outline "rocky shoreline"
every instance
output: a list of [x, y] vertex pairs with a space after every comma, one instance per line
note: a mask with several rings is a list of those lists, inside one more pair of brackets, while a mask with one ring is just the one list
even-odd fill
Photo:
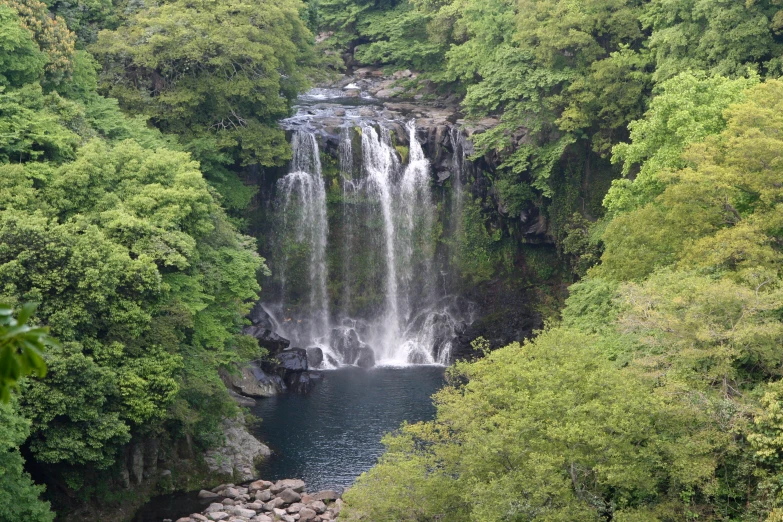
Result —
[[[341, 493], [331, 490], [320, 491], [312, 494], [305, 491], [305, 483], [297, 479], [285, 479], [274, 482], [258, 480], [244, 486], [236, 486], [232, 484], [223, 484], [211, 490], [202, 490], [199, 494], [200, 499], [213, 501], [202, 513], [194, 513], [186, 517], [179, 518], [175, 522], [214, 522], [218, 521], [229, 522], [324, 522], [336, 519], [342, 507]], [[162, 522], [172, 522], [169, 518]]]

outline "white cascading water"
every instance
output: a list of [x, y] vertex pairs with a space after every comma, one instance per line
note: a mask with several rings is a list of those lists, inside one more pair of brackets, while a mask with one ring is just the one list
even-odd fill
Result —
[[[310, 339], [315, 339], [327, 335], [329, 330], [329, 311], [327, 289], [326, 251], [328, 227], [326, 205], [326, 196], [318, 146], [315, 136], [311, 133], [299, 131], [294, 134], [292, 141], [293, 156], [289, 174], [278, 181], [278, 190], [282, 197], [283, 226], [286, 231], [289, 226], [293, 228], [297, 241], [309, 243], [310, 249], [309, 278], [310, 293], [309, 311], [310, 317]], [[283, 285], [285, 285], [285, 262], [281, 268]]]
[[[277, 183], [277, 210], [282, 213], [282, 233], [296, 244], [309, 246], [309, 306], [303, 306], [301, 287], [296, 302], [289, 302], [286, 292], [288, 255], [286, 248], [277, 269], [281, 283], [281, 303], [263, 307], [272, 318], [277, 333], [291, 340], [294, 346], [320, 349], [323, 355], [322, 369], [344, 364], [401, 366], [411, 364], [448, 364], [452, 341], [460, 327], [471, 320], [464, 313], [464, 301], [437, 291], [437, 278], [433, 276], [434, 244], [432, 237], [436, 209], [431, 192], [431, 166], [416, 136], [415, 123], [407, 123], [408, 157], [404, 168], [388, 128], [359, 121], [361, 140], [361, 165], [355, 165], [351, 138], [355, 123], [342, 127], [337, 145], [343, 201], [340, 254], [341, 260], [332, 269], [341, 273], [341, 306], [330, 316], [327, 282], [338, 274], [327, 274], [328, 231], [326, 193], [316, 135], [306, 130], [295, 130], [292, 141], [293, 155], [290, 172]], [[360, 296], [367, 291], [350, 280], [355, 264], [366, 260], [375, 255], [378, 281], [382, 285], [380, 309], [359, 308], [362, 319], [350, 317], [351, 299], [354, 293]], [[372, 221], [377, 223], [375, 236], [367, 243], [367, 224]]]
[[367, 174], [368, 189], [378, 200], [382, 214], [384, 229], [384, 245], [386, 262], [385, 287], [385, 310], [382, 324], [383, 328], [377, 341], [376, 353], [378, 362], [396, 362], [395, 346], [400, 343], [400, 325], [396, 253], [395, 244], [396, 237], [393, 198], [395, 190], [392, 179], [399, 169], [399, 162], [389, 136], [388, 130], [382, 128], [380, 136], [372, 126], [364, 126], [362, 130], [362, 148], [364, 168]]

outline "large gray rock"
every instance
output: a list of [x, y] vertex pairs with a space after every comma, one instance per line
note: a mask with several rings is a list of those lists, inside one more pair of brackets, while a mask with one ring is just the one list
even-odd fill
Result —
[[299, 517], [300, 522], [310, 521], [315, 519], [317, 515], [316, 511], [309, 508], [305, 508], [299, 511], [300, 519]]
[[229, 518], [230, 515], [228, 513], [219, 511], [214, 511], [216, 512], [210, 512], [207, 517], [211, 520], [216, 521], [223, 520]]
[[255, 463], [271, 455], [270, 449], [250, 434], [242, 421], [238, 419], [226, 419], [223, 423], [223, 431], [225, 438], [225, 442], [223, 446], [209, 450], [206, 454], [204, 459], [211, 472], [236, 476], [243, 480], [251, 480], [255, 475]]
[[278, 508], [279, 508], [285, 504], [284, 500], [280, 498], [274, 498], [264, 505], [264, 509], [267, 511], [273, 511]]
[[266, 490], [257, 491], [255, 495], [256, 500], [263, 502], [268, 502], [272, 497], [271, 493], [268, 489]]
[[211, 491], [205, 490], [201, 490], [198, 495], [199, 500], [200, 499], [210, 499], [219, 498], [220, 495]]
[[268, 375], [255, 363], [251, 363], [240, 368], [235, 368], [233, 372], [223, 371], [221, 373], [224, 381], [237, 392], [242, 395], [252, 397], [270, 397], [275, 396], [282, 392], [285, 387], [280, 377]]
[[313, 510], [320, 514], [325, 512], [327, 508], [326, 504], [323, 502], [319, 500], [309, 503], [308, 507]]
[[257, 491], [267, 489], [274, 484], [268, 481], [262, 480], [257, 480], [249, 484], [248, 489], [250, 493]]
[[290, 504], [298, 502], [301, 500], [301, 496], [296, 492], [292, 489], [288, 488], [282, 491], [278, 494], [278, 498], [282, 499], [285, 504]]
[[280, 336], [269, 329], [262, 326], [254, 326], [248, 326], [243, 329], [243, 333], [251, 336], [257, 339], [260, 346], [268, 350], [273, 353], [276, 353], [286, 349], [290, 345], [290, 341]]
[[333, 490], [325, 490], [317, 492], [313, 496], [314, 500], [327, 501], [333, 501], [340, 498], [340, 494]]
[[306, 349], [307, 355], [308, 366], [311, 368], [317, 368], [322, 364], [324, 357], [322, 349], [318, 347], [311, 347]]
[[287, 388], [292, 392], [301, 394], [305, 394], [310, 392], [317, 382], [321, 380], [322, 376], [321, 372], [292, 372], [286, 376], [285, 381]]
[[330, 347], [337, 353], [344, 364], [356, 365], [360, 367], [367, 368], [374, 366], [375, 362], [374, 352], [370, 346], [360, 340], [358, 333], [354, 328], [343, 328], [334, 328], [330, 334]]
[[289, 506], [286, 510], [289, 514], [293, 514], [298, 513], [301, 509], [305, 507], [305, 506], [306, 505], [301, 502], [295, 502]]
[[204, 510], [204, 513], [209, 513], [213, 512], [222, 511], [223, 510], [225, 506], [221, 503], [213, 503]]
[[238, 508], [234, 508], [233, 513], [234, 515], [247, 518], [250, 518], [256, 515], [256, 511], [250, 509], [242, 508], [236, 507]]
[[283, 479], [285, 480], [280, 480], [270, 487], [270, 490], [274, 496], [286, 489], [290, 489], [298, 493], [304, 492], [305, 485], [304, 481], [297, 479]]
[[307, 353], [305, 349], [297, 348], [294, 348], [285, 350], [277, 355], [276, 358], [278, 362], [277, 368], [286, 372], [298, 372], [307, 371], [308, 369]]

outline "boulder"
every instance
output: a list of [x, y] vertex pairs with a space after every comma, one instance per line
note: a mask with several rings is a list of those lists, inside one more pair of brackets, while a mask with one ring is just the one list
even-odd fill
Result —
[[[255, 475], [255, 463], [271, 455], [270, 449], [250, 434], [241, 419], [227, 419], [223, 421], [224, 444], [218, 448], [214, 448], [206, 452], [204, 459], [211, 472], [240, 477], [243, 480], [251, 480]], [[239, 491], [235, 491], [238, 496]]]
[[321, 365], [324, 359], [324, 357], [322, 349], [318, 347], [311, 347], [307, 349], [307, 360], [309, 368], [315, 368]]
[[259, 515], [253, 519], [256, 522], [273, 522], [273, 519], [265, 515]]
[[375, 69], [371, 67], [361, 67], [363, 68], [358, 68], [353, 71], [354, 75], [359, 78], [371, 76]]
[[268, 489], [273, 483], [268, 481], [262, 480], [257, 480], [249, 484], [248, 489], [251, 493], [256, 491]]
[[325, 490], [317, 492], [313, 496], [314, 500], [327, 501], [333, 501], [340, 498], [340, 494], [333, 490]]
[[285, 377], [285, 382], [289, 390], [294, 393], [305, 394], [309, 393], [312, 389], [316, 381], [320, 380], [320, 375], [316, 375], [317, 372], [298, 372], [294, 373], [290, 373]]
[[282, 370], [285, 372], [300, 372], [308, 370], [307, 354], [306, 350], [299, 348], [292, 348], [279, 353], [276, 357], [279, 362], [277, 366], [278, 370]]
[[190, 518], [198, 522], [208, 522], [209, 519], [203, 515], [198, 513], [194, 513], [190, 515]]
[[240, 493], [236, 488], [230, 487], [223, 492], [224, 493], [222, 494], [231, 499], [235, 498], [240, 495]]
[[269, 397], [277, 395], [284, 390], [284, 386], [282, 380], [278, 377], [268, 375], [254, 362], [230, 372], [222, 369], [221, 376], [224, 382], [237, 393], [244, 396], [255, 397]]
[[255, 495], [256, 500], [263, 502], [268, 502], [272, 497], [271, 493], [268, 489], [260, 491], [257, 491]]
[[295, 502], [288, 507], [286, 511], [290, 514], [294, 514], [299, 512], [301, 509], [305, 507], [305, 504], [304, 504], [300, 502]]
[[222, 500], [222, 504], [225, 506], [234, 506], [236, 503], [234, 499], [228, 498], [226, 498]]
[[286, 489], [290, 489], [295, 492], [300, 493], [304, 491], [305, 485], [304, 481], [297, 479], [286, 479], [277, 481], [274, 485], [270, 487], [272, 494], [277, 494], [281, 492]]
[[228, 513], [220, 511], [215, 511], [208, 514], [208, 518], [213, 521], [217, 521], [222, 520], [229, 518], [230, 515]]
[[319, 500], [313, 502], [308, 505], [309, 508], [314, 510], [315, 511], [320, 514], [325, 512], [327, 508], [324, 502]]
[[204, 510], [204, 513], [209, 513], [223, 510], [225, 506], [221, 503], [213, 503]]
[[402, 93], [404, 91], [401, 89], [396, 87], [394, 88], [386, 89], [382, 89], [375, 94], [379, 98], [391, 98], [396, 96]]
[[288, 488], [278, 493], [278, 498], [283, 500], [285, 504], [290, 504], [301, 501], [301, 496], [296, 492], [292, 489]]
[[245, 506], [247, 509], [251, 509], [255, 511], [259, 511], [263, 509], [263, 503], [258, 501], [255, 502], [246, 504]]
[[193, 522], [192, 518], [188, 517], [184, 517], [177, 519], [176, 522]]
[[231, 397], [237, 404], [241, 406], [250, 408], [256, 406], [256, 402], [255, 400], [240, 394], [235, 391], [229, 387], [228, 392]]
[[308, 504], [314, 501], [316, 499], [310, 494], [306, 493], [302, 494], [301, 502], [304, 504]]
[[285, 504], [284, 500], [280, 498], [274, 498], [264, 505], [264, 509], [268, 511], [273, 511], [278, 508]]
[[251, 336], [257, 339], [260, 346], [267, 349], [272, 353], [277, 353], [284, 350], [290, 346], [290, 341], [280, 336], [269, 329], [262, 326], [248, 326], [243, 329], [243, 333]]
[[209, 499], [220, 498], [218, 497], [221, 496], [214, 492], [206, 490], [201, 490], [198, 494], [198, 498], [201, 499]]
[[308, 508], [304, 508], [299, 512], [300, 518], [300, 522], [310, 521], [315, 519], [317, 515], [316, 511], [312, 509]]
[[365, 343], [360, 339], [356, 329], [343, 327], [341, 328], [334, 328], [330, 334], [330, 345], [340, 358], [344, 364], [356, 365], [363, 368], [373, 367], [375, 363], [374, 352], [370, 346]]
[[276, 508], [272, 510], [274, 511], [273, 512], [277, 517], [281, 517], [287, 514], [285, 510], [284, 509]]
[[233, 511], [233, 514], [237, 516], [248, 518], [248, 519], [256, 515], [256, 511], [249, 509], [236, 507]]

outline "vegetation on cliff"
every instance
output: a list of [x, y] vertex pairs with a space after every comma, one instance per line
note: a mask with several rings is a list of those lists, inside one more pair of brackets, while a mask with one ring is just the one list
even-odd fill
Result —
[[[0, 395], [19, 380], [19, 389], [0, 408], [0, 520], [50, 521], [54, 514], [27, 472], [47, 479], [51, 499], [92, 500], [99, 486], [118, 485], [128, 443], [155, 437], [205, 448], [220, 441], [219, 421], [237, 411], [218, 375], [218, 368], [261, 355], [257, 341], [240, 333], [266, 267], [247, 231], [247, 209], [255, 192], [249, 173], [283, 164], [291, 155], [277, 122], [326, 59], [315, 53], [314, 31], [351, 62], [420, 72], [408, 85], [427, 95], [457, 98], [467, 119], [493, 118], [497, 125], [474, 136], [475, 158], [483, 168], [468, 190], [452, 251], [464, 282], [478, 286], [506, 276], [519, 257], [538, 282], [554, 275], [553, 261], [519, 245], [531, 234], [555, 243], [573, 284], [564, 307], [535, 339], [508, 346], [451, 370], [451, 385], [437, 395], [438, 415], [433, 422], [407, 426], [387, 438], [388, 453], [346, 496], [348, 520], [405, 521], [456, 520], [783, 521], [782, 363], [783, 127], [783, 14], [779, 0], [308, 0], [216, 0], [143, 2], [4, 0], [0, 2], [0, 303], [0, 326], [11, 326], [11, 308], [22, 309], [22, 323], [47, 327], [59, 341], [45, 350], [46, 376], [35, 351], [14, 370], [24, 349], [0, 352]], [[538, 214], [535, 234], [526, 218]]]
[[[386, 439], [387, 452], [375, 468], [363, 476], [346, 496], [349, 520], [435, 520], [447, 513], [461, 520], [621, 520], [626, 521], [725, 520], [779, 520], [783, 496], [780, 487], [780, 394], [783, 293], [780, 274], [783, 206], [782, 129], [783, 83], [777, 80], [727, 80], [683, 74], [665, 82], [646, 117], [632, 125], [632, 143], [619, 149], [619, 159], [642, 162], [639, 178], [614, 189], [606, 202], [622, 201], [599, 226], [603, 255], [582, 281], [572, 286], [561, 316], [530, 342], [507, 346], [474, 363], [458, 363], [451, 371], [452, 384], [434, 397], [439, 412], [433, 422], [406, 426]], [[683, 137], [654, 131], [666, 128], [682, 131]]]

